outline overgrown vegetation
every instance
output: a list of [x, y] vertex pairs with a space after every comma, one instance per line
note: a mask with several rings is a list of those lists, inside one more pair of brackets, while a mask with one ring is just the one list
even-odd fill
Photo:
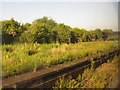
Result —
[[85, 42], [90, 41], [103, 40], [104, 38], [108, 39], [106, 35], [107, 34], [103, 35], [103, 32], [114, 32], [110, 29], [106, 29], [102, 31], [101, 29], [92, 30], [88, 31], [84, 29], [80, 29], [76, 27], [77, 28], [72, 28], [69, 26], [62, 23], [56, 23], [53, 19], [46, 17], [44, 17], [33, 21], [31, 25], [30, 23], [21, 24], [13, 19], [13, 18], [9, 20], [5, 20], [0, 22], [2, 25], [2, 42], [3, 44], [20, 43], [34, 43], [36, 42], [41, 44], [48, 43], [72, 43]]
[[73, 44], [46, 44], [30, 43], [9, 45], [3, 45], [2, 48], [2, 63], [3, 77], [8, 77], [12, 75], [18, 74], [30, 71], [36, 71], [37, 69], [44, 68], [48, 67], [52, 65], [59, 64], [72, 61], [73, 60], [79, 59], [83, 57], [89, 56], [100, 52], [112, 50], [112, 49], [117, 48], [117, 46], [118, 42], [114, 41], [100, 41], [96, 42], [84, 42]]
[[[114, 32], [111, 30], [107, 29], [102, 31], [101, 29], [92, 30], [88, 31], [84, 29], [77, 28], [71, 28], [70, 26], [66, 25], [63, 23], [56, 23], [53, 19], [46, 17], [44, 17], [33, 21], [31, 24], [29, 23], [22, 24], [13, 19], [1, 21], [0, 22], [2, 26], [2, 63], [3, 77], [8, 77], [12, 75], [20, 74], [25, 72], [34, 71], [34, 73], [37, 69], [49, 67], [52, 65], [59, 64], [82, 58], [93, 54], [113, 49], [117, 47], [117, 43], [116, 41], [112, 41], [108, 42], [107, 41], [103, 41], [103, 31], [108, 32]], [[97, 42], [92, 42], [92, 41], [96, 41]]]
[[104, 64], [99, 67], [94, 71], [93, 69], [87, 69], [75, 79], [70, 76], [67, 78], [61, 77], [60, 80], [57, 81], [55, 85], [56, 86], [53, 86], [54, 89], [61, 88], [116, 88], [117, 83], [118, 84], [115, 80], [117, 79], [118, 81], [118, 56], [115, 56], [113, 60]]

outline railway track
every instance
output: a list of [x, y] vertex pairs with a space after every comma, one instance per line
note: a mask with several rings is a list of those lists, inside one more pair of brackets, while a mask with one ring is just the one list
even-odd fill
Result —
[[107, 62], [108, 59], [111, 59], [116, 55], [120, 54], [120, 51], [117, 49], [113, 50], [112, 50], [108, 52], [105, 52], [99, 53], [95, 55], [90, 56], [83, 58], [79, 59], [81, 60], [76, 60], [69, 63], [66, 63], [52, 66], [49, 68], [41, 69], [35, 72], [29, 72], [24, 74], [18, 75], [8, 78], [4, 79], [2, 83], [2, 85], [3, 89], [8, 88], [51, 88], [59, 78], [63, 76], [66, 77], [70, 75], [75, 78], [79, 75], [78, 74], [82, 73], [85, 70], [83, 69], [90, 68], [91, 66], [91, 62], [94, 62], [95, 68], [104, 63]]

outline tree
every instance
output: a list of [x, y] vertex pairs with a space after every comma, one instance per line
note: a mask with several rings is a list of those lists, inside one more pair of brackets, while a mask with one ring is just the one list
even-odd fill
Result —
[[[1, 42], [5, 44], [6, 42], [6, 44], [13, 43], [14, 40], [17, 35], [22, 31], [20, 27], [21, 27], [20, 24], [21, 23], [19, 23], [12, 18], [13, 19], [7, 20], [2, 21], [2, 37], [3, 35], [2, 40], [4, 42]], [[7, 41], [8, 41], [8, 42], [7, 43]]]
[[35, 42], [42, 43], [50, 43], [50, 33], [47, 28], [47, 25], [43, 23], [44, 24], [34, 23], [30, 26], [29, 30], [24, 32], [19, 39], [20, 42], [24, 42], [31, 43]]
[[96, 37], [95, 40], [102, 40], [102, 35], [103, 37], [101, 29], [96, 29], [95, 32]]
[[75, 32], [71, 30], [71, 35], [70, 33], [71, 37], [71, 43], [77, 43], [78, 39], [75, 34]]
[[102, 33], [103, 32], [107, 32], [105, 33], [112, 32], [114, 31], [112, 29], [103, 29]]
[[84, 32], [81, 39], [82, 39], [83, 42], [87, 42], [92, 40], [90, 33], [84, 29]]
[[22, 24], [22, 26], [25, 30], [24, 31], [28, 30], [31, 25], [30, 23], [24, 23], [26, 24]]
[[101, 29], [97, 29], [93, 31], [94, 30], [88, 31], [84, 30], [86, 29], [81, 29], [77, 28], [77, 27], [72, 29], [71, 27], [62, 23], [61, 24], [57, 24], [53, 19], [46, 17], [42, 17], [44, 18], [37, 19], [31, 24], [29, 23], [21, 24], [16, 21], [12, 18], [13, 19], [1, 21], [2, 25], [2, 34], [3, 38], [2, 39], [3, 43], [8, 44], [18, 41], [18, 40], [23, 43], [25, 42], [30, 43], [38, 42], [39, 43], [73, 43], [90, 41], [95, 40], [102, 40], [102, 39], [104, 35], [105, 37], [104, 32], [112, 32], [112, 30], [110, 29], [104, 29], [102, 33]]
[[[23, 38], [24, 35], [24, 38], [27, 32], [29, 35], [28, 34], [26, 38], [30, 36], [31, 36], [32, 33], [34, 35], [32, 37], [34, 37], [34, 40], [33, 38], [29, 41], [28, 39], [23, 39], [24, 40], [26, 41], [24, 42], [31, 42], [46, 43], [53, 43], [54, 42], [54, 38], [53, 40], [55, 32], [53, 32], [53, 28], [58, 24], [52, 19], [47, 18], [49, 17], [42, 17], [44, 18], [37, 19], [34, 21], [33, 22], [31, 25], [28, 23], [27, 23], [23, 26], [25, 27], [29, 30], [27, 31], [23, 34], [22, 35], [20, 38]], [[21, 41], [22, 39], [18, 39]]]
[[35, 41], [35, 33], [31, 33], [33, 32], [29, 30], [30, 31], [27, 31], [23, 32], [19, 38], [19, 42], [22, 43], [34, 43]]
[[63, 43], [71, 43], [71, 34], [70, 36], [71, 32], [71, 30], [70, 32], [71, 27], [67, 25], [65, 25], [62, 23], [63, 24], [58, 24], [53, 30], [56, 35], [55, 34], [56, 42]]
[[96, 35], [94, 30], [90, 30], [89, 32], [91, 37], [91, 40], [94, 41], [95, 41], [97, 36]]
[[50, 41], [48, 42], [52, 43], [55, 42], [55, 38], [54, 40], [56, 32], [54, 32], [53, 28], [56, 27], [57, 23], [52, 19], [45, 16], [42, 18], [38, 19], [33, 22], [34, 23], [45, 24], [47, 26], [47, 30], [50, 32], [49, 35], [50, 33], [49, 37]]
[[2, 31], [14, 37], [15, 36], [22, 31], [20, 28], [20, 23], [19, 23], [12, 18], [13, 19], [2, 21]]
[[84, 29], [80, 29], [76, 27], [77, 28], [73, 28], [72, 30], [74, 34], [75, 37], [74, 38], [75, 42], [81, 42], [82, 40], [83, 33], [86, 31]]
[[32, 23], [37, 23], [41, 24], [45, 23], [44, 24], [48, 25], [48, 30], [52, 30], [52, 28], [54, 28], [57, 24], [54, 20], [45, 16], [43, 18], [37, 19]]

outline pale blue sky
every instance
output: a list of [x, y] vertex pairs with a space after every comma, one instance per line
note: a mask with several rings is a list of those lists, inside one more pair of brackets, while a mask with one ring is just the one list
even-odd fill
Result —
[[2, 5], [2, 20], [4, 20], [9, 19], [13, 17], [16, 20], [22, 23], [26, 23], [27, 22], [31, 23], [33, 21], [38, 18], [42, 18], [43, 16], [47, 16], [52, 18], [58, 23], [63, 23], [72, 27], [75, 27], [84, 28], [88, 30], [92, 29], [101, 28], [101, 29], [108, 28], [115, 30], [118, 30], [118, 3], [116, 2], [61, 2], [63, 3], [59, 2], [3, 2]]

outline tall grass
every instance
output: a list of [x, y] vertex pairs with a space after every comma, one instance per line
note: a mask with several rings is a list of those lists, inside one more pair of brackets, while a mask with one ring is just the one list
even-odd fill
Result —
[[[115, 56], [114, 59], [110, 60], [112, 61], [108, 63], [106, 63], [102, 65], [96, 69], [94, 70], [89, 68], [85, 69], [83, 73], [78, 75], [78, 77], [77, 78], [73, 78], [70, 76], [66, 77], [62, 77], [58, 80], [57, 81], [55, 84], [55, 86], [53, 86], [53, 89], [66, 88], [114, 88], [112, 87], [111, 87], [113, 82], [115, 83], [114, 81], [116, 77], [119, 77], [117, 76], [118, 72], [118, 57], [120, 56]], [[108, 68], [110, 69], [107, 69]]]
[[32, 44], [21, 44], [7, 45], [3, 45], [2, 48], [2, 71], [3, 77], [8, 77], [12, 75], [14, 75], [31, 71], [34, 71], [34, 73], [37, 69], [49, 67], [52, 65], [59, 64], [72, 61], [72, 60], [76, 60], [81, 58], [84, 57], [89, 56], [93, 54], [101, 52], [110, 50], [114, 48], [117, 48], [117, 43], [119, 42], [111, 41], [101, 41], [97, 42], [83, 42], [75, 44], [40, 44], [36, 43]]

